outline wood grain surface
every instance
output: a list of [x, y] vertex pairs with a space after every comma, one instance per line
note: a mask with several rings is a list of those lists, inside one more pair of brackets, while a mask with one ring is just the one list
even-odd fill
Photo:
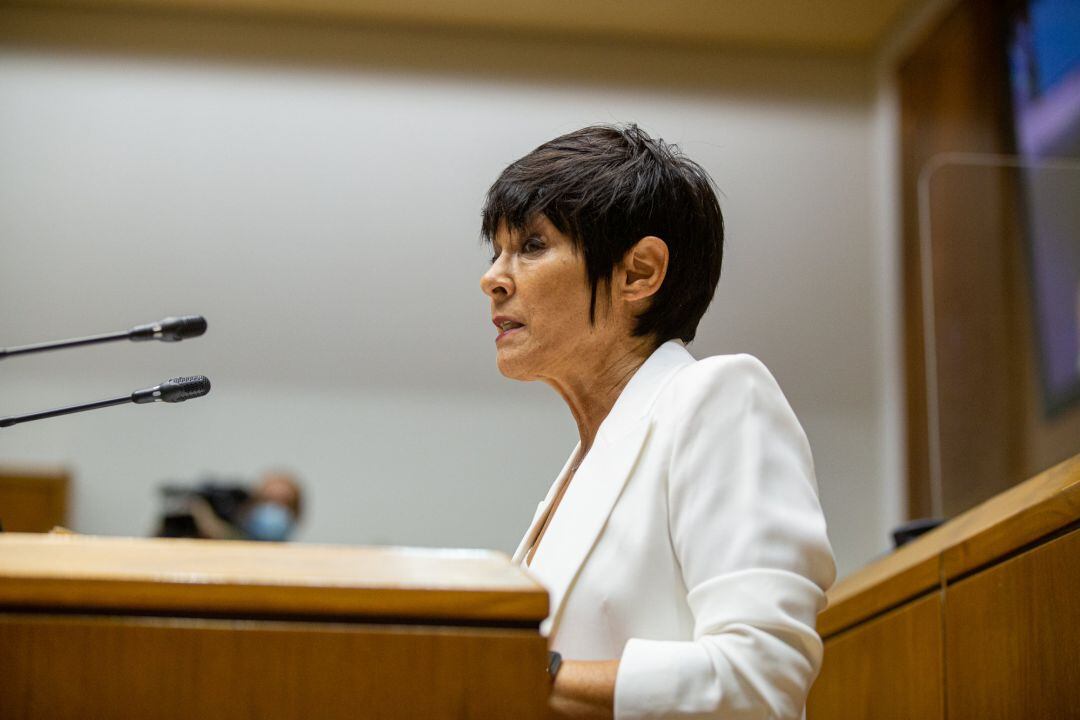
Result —
[[333, 616], [363, 618], [432, 618], [438, 620], [480, 620], [538, 624], [548, 613], [547, 593], [503, 554], [491, 551], [351, 547], [316, 545], [164, 539], [118, 538], [0, 533], [0, 608], [18, 606], [106, 611], [166, 611], [170, 614], [213, 613], [246, 616], [272, 615]]
[[827, 637], [898, 604], [940, 586], [943, 577], [953, 578], [973, 570], [1060, 529], [1080, 518], [1080, 455], [1060, 464], [964, 513], [891, 554], [853, 573], [828, 591], [828, 608], [818, 617], [818, 632]]
[[977, 568], [1066, 526], [1080, 518], [1080, 455], [1064, 462], [994, 498], [950, 523], [949, 531], [950, 539], [942, 557], [942, 568], [945, 579], [952, 579]]
[[940, 580], [940, 547], [925, 536], [891, 554], [854, 572], [832, 587], [827, 593], [827, 608], [818, 616], [817, 629], [821, 637], [829, 637], [870, 617], [938, 587]]
[[1018, 720], [1080, 717], [1080, 531], [1075, 531], [946, 587], [945, 648], [949, 720]]
[[822, 672], [811, 691], [807, 707], [808, 720], [930, 720], [943, 717], [944, 710], [940, 593], [935, 593], [826, 641]]
[[0, 716], [6, 720], [83, 720], [87, 718], [185, 720], [259, 720], [367, 718], [531, 719], [544, 717], [549, 683], [546, 673], [547, 648], [545, 639], [533, 630], [450, 629], [249, 621], [0, 615]]

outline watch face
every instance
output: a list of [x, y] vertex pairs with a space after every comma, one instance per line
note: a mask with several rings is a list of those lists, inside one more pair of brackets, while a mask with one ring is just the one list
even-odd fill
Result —
[[554, 681], [562, 662], [562, 658], [560, 653], [553, 651], [549, 652], [549, 662], [547, 670], [550, 679]]

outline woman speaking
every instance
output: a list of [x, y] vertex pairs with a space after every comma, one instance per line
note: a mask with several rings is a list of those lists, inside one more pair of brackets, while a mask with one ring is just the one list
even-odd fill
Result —
[[708, 174], [675, 148], [630, 126], [585, 128], [550, 141], [507, 167], [490, 189], [483, 210], [483, 234], [493, 249], [492, 265], [480, 280], [496, 327], [497, 367], [509, 379], [545, 381], [561, 395], [575, 420], [580, 440], [538, 510], [515, 556], [550, 591], [552, 611], [543, 625], [554, 651], [552, 709], [559, 717], [672, 718], [799, 718], [821, 662], [823, 648], [814, 626], [835, 572], [806, 437], [779, 387], [763, 364], [747, 354], [694, 359], [685, 348], [712, 299], [720, 275], [724, 233], [723, 218]]

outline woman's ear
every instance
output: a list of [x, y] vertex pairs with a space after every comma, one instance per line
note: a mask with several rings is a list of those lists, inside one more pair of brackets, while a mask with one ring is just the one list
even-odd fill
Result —
[[624, 256], [622, 265], [625, 281], [621, 293], [623, 299], [631, 302], [647, 299], [659, 290], [666, 274], [669, 257], [668, 245], [661, 239], [654, 236], [646, 236], [638, 241]]

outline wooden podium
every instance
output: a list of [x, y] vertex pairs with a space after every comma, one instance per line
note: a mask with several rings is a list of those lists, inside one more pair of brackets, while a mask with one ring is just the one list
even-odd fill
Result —
[[0, 718], [181, 718], [220, 719], [335, 718], [544, 718], [548, 693], [547, 644], [537, 628], [549, 610], [546, 592], [501, 554], [487, 551], [426, 550], [0, 533]]
[[808, 720], [1033, 720], [1080, 717], [1080, 459], [1079, 455], [999, 495], [849, 576], [828, 591], [829, 607], [818, 617], [818, 630], [825, 642], [823, 671], [811, 691], [807, 711]]

